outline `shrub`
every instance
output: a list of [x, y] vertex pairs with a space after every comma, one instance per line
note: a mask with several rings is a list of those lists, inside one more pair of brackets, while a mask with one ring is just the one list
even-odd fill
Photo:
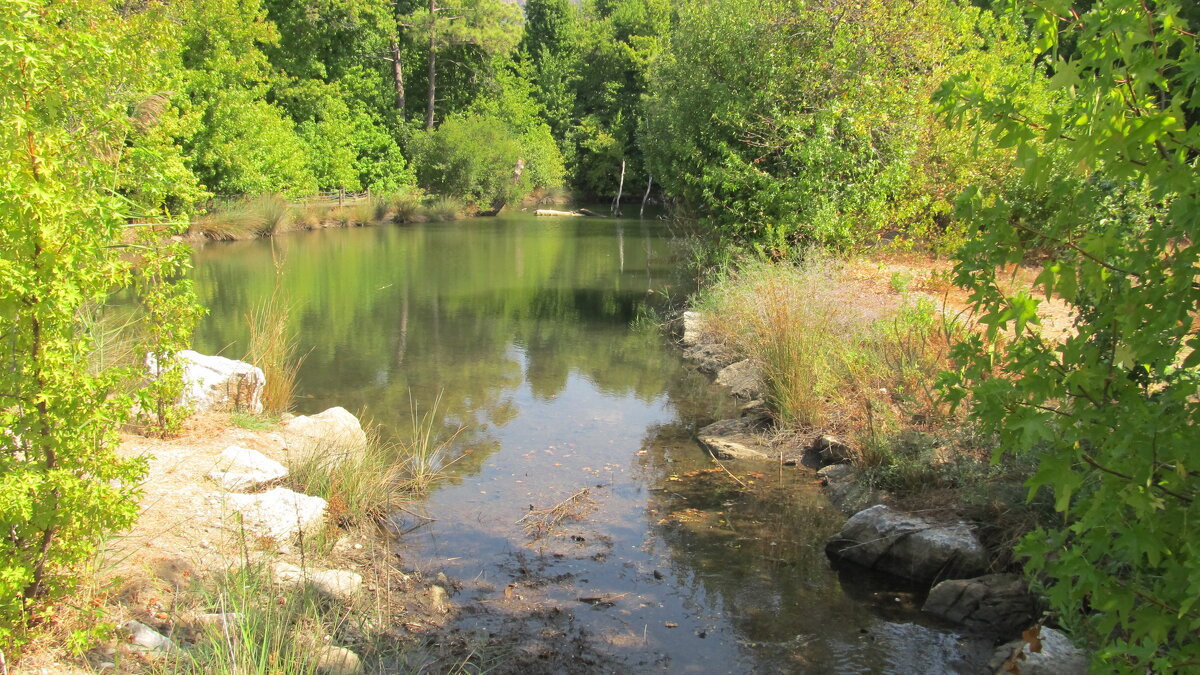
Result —
[[496, 202], [515, 202], [532, 188], [530, 180], [524, 173], [519, 181], [512, 180], [517, 160], [524, 160], [524, 150], [518, 136], [497, 118], [475, 114], [449, 116], [437, 130], [421, 138], [417, 144], [416, 162], [417, 174], [421, 187], [431, 192], [459, 199], [485, 210]]
[[[91, 556], [104, 536], [129, 526], [137, 515], [137, 486], [144, 473], [144, 461], [117, 456], [118, 429], [128, 416], [133, 401], [113, 390], [129, 374], [110, 369], [88, 370], [93, 343], [82, 330], [84, 313], [134, 281], [128, 261], [119, 257], [132, 241], [125, 238], [130, 212], [139, 214], [140, 243], [151, 248], [154, 261], [141, 279], [161, 291], [150, 309], [169, 317], [177, 259], [163, 241], [176, 233], [171, 227], [155, 225], [164, 212], [149, 196], [169, 193], [161, 174], [138, 175], [147, 202], [135, 202], [117, 195], [113, 188], [127, 181], [121, 150], [141, 134], [127, 113], [166, 83], [153, 78], [159, 70], [145, 41], [169, 40], [153, 13], [124, 16], [101, 0], [72, 0], [43, 5], [4, 0], [0, 4], [0, 153], [0, 320], [4, 328], [4, 367], [0, 369], [0, 540], [0, 650], [11, 657], [27, 639], [29, 626], [51, 619], [47, 608], [75, 586], [78, 567]], [[151, 342], [168, 351], [178, 332]]]

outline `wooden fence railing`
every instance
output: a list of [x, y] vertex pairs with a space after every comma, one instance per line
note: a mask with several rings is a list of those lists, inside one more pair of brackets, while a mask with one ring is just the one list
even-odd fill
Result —
[[354, 202], [362, 200], [370, 200], [371, 196], [371, 192], [369, 188], [367, 190], [359, 192], [348, 192], [344, 189], [333, 191], [320, 192], [304, 197], [299, 198], [293, 201], [303, 203], [336, 203], [340, 206], [348, 202]]

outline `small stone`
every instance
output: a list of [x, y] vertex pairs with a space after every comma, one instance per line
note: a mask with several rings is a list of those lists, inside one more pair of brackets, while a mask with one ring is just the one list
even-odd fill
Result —
[[227, 490], [241, 490], [250, 488], [287, 476], [288, 470], [282, 464], [265, 456], [256, 450], [235, 446], [228, 446], [218, 457], [216, 469], [209, 473], [209, 477]]
[[127, 640], [129, 644], [143, 651], [167, 654], [177, 654], [181, 651], [171, 639], [159, 633], [146, 625], [136, 621], [129, 621], [122, 625], [127, 634]]
[[339, 570], [310, 570], [306, 572], [301, 568], [290, 563], [280, 561], [271, 565], [272, 577], [275, 583], [287, 586], [309, 583], [319, 591], [332, 598], [346, 602], [352, 600], [360, 591], [362, 584], [362, 576], [355, 572]]
[[450, 612], [450, 607], [446, 590], [442, 586], [434, 585], [429, 588], [430, 604], [434, 611], [443, 614]]
[[850, 449], [845, 443], [831, 435], [821, 435], [810, 445], [809, 452], [817, 456], [822, 466], [852, 462], [852, 455]]
[[[1021, 675], [1086, 675], [1089, 671], [1089, 661], [1087, 653], [1073, 645], [1068, 637], [1059, 631], [1043, 626], [1039, 633], [1040, 651], [1032, 651], [1030, 644], [1023, 639], [1016, 640], [998, 647], [988, 665], [989, 671], [1001, 675], [1008, 675], [1012, 670], [1006, 670], [1007, 664], [1015, 662]], [[1023, 658], [1016, 656], [1019, 650]]]
[[351, 571], [335, 570], [324, 570], [309, 573], [307, 580], [320, 591], [331, 597], [345, 602], [353, 599], [360, 591], [362, 584], [362, 575]]
[[322, 675], [358, 675], [364, 671], [360, 658], [351, 650], [335, 646], [327, 645], [320, 648], [317, 652], [315, 666], [316, 672]]
[[717, 459], [730, 460], [760, 460], [769, 458], [768, 450], [759, 433], [761, 421], [755, 418], [744, 417], [736, 419], [724, 420], [709, 425], [699, 430], [697, 437], [699, 443]]

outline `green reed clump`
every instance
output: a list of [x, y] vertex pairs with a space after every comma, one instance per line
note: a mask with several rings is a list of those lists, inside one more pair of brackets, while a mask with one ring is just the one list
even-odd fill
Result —
[[464, 207], [461, 201], [455, 198], [443, 196], [434, 198], [425, 208], [426, 217], [429, 221], [436, 222], [445, 222], [461, 219]]

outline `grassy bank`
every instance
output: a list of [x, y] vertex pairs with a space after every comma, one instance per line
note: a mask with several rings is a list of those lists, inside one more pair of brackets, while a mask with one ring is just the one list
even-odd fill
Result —
[[469, 206], [454, 198], [426, 195], [418, 190], [388, 195], [368, 195], [340, 203], [333, 201], [313, 201], [291, 202], [278, 195], [265, 195], [215, 203], [206, 213], [193, 219], [189, 231], [190, 237], [221, 241], [229, 241], [273, 236], [284, 232], [339, 227], [353, 227], [389, 223], [445, 222], [463, 218], [471, 212]]
[[892, 271], [881, 263], [852, 264], [811, 252], [800, 262], [737, 261], [699, 294], [693, 307], [706, 315], [705, 328], [740, 357], [752, 359], [761, 372], [767, 404], [783, 437], [807, 439], [828, 433], [844, 443], [861, 482], [890, 494], [898, 505], [925, 510], [940, 510], [984, 523], [984, 536], [1004, 565], [1011, 560], [1011, 543], [1051, 511], [1043, 501], [1026, 502], [1024, 483], [1035, 467], [1008, 455], [994, 460], [997, 440], [980, 432], [964, 414], [965, 406], [953, 406], [942, 397], [937, 384], [941, 372], [954, 367], [950, 349], [956, 338], [975, 329], [945, 293], [944, 276], [936, 270]]

